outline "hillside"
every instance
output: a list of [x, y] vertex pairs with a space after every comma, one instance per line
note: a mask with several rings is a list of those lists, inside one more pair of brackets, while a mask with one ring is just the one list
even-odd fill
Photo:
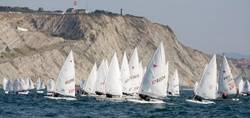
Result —
[[[39, 77], [45, 80], [51, 78], [56, 79], [60, 69], [68, 52], [72, 49], [74, 52], [76, 68], [76, 74], [77, 82], [78, 84], [80, 79], [87, 79], [88, 74], [92, 66], [95, 62], [100, 63], [103, 58], [106, 58], [110, 61], [112, 55], [116, 51], [118, 55], [120, 64], [123, 53], [126, 50], [129, 57], [134, 49], [137, 45], [139, 53], [140, 59], [145, 67], [146, 65], [161, 40], [165, 46], [166, 57], [170, 64], [170, 73], [171, 75], [176, 67], [179, 71], [181, 80], [181, 85], [186, 86], [191, 86], [196, 80], [200, 79], [203, 68], [209, 59], [208, 55], [200, 51], [188, 47], [180, 43], [177, 39], [172, 29], [167, 26], [155, 23], [153, 23], [147, 19], [142, 17], [128, 16], [122, 16], [118, 15], [101, 13], [81, 14], [54, 14], [10, 13], [1, 12], [0, 15], [0, 78], [6, 77], [12, 79], [26, 77], [28, 76], [35, 80]], [[17, 26], [28, 29], [26, 32], [17, 30]], [[237, 71], [233, 68], [234, 73]]]

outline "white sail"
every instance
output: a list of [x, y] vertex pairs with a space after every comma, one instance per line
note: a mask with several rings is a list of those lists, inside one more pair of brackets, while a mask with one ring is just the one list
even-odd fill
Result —
[[223, 62], [221, 66], [219, 80], [219, 93], [234, 94], [238, 93], [237, 92], [235, 82], [234, 82], [230, 67], [229, 66], [228, 62], [225, 56], [224, 57]]
[[131, 57], [129, 61], [129, 65], [130, 77], [128, 81], [129, 85], [130, 83], [130, 88], [128, 89], [130, 89], [129, 93], [134, 93], [132, 94], [138, 93], [140, 86], [141, 83], [139, 82], [141, 82], [140, 75], [139, 60], [137, 48], [135, 48]]
[[107, 79], [105, 85], [106, 94], [109, 94], [122, 97], [122, 89], [121, 76], [120, 72], [119, 65], [116, 53], [115, 53], [112, 58], [109, 68]]
[[36, 83], [36, 90], [38, 90], [45, 89], [45, 85], [43, 81], [39, 78]]
[[179, 93], [179, 79], [178, 72], [176, 69], [173, 76], [169, 81], [168, 90], [169, 93], [171, 93], [171, 95], [177, 95], [175, 96], [179, 95], [180, 91]]
[[124, 93], [131, 93], [131, 82], [129, 82], [130, 80], [130, 74], [128, 62], [126, 54], [126, 52], [124, 52], [122, 63], [121, 68], [121, 78], [123, 90]]
[[41, 84], [41, 89], [45, 89], [46, 88], [45, 83], [42, 79]]
[[10, 91], [8, 89], [9, 79], [8, 81], [5, 77], [3, 80], [3, 87], [4, 91]]
[[197, 95], [206, 99], [216, 99], [217, 97], [217, 68], [216, 55], [214, 55], [210, 62], [207, 66], [204, 71], [204, 76], [202, 77], [196, 90], [196, 95]]
[[139, 71], [140, 75], [139, 80], [139, 86], [140, 86], [143, 79], [144, 74], [143, 65], [142, 67], [142, 62], [140, 62], [139, 65]]
[[28, 78], [29, 91], [30, 89], [34, 89], [35, 87], [33, 81], [32, 82], [31, 78]]
[[83, 90], [85, 85], [84, 86], [85, 80], [81, 80], [80, 83], [80, 89]]
[[41, 79], [39, 77], [36, 82], [36, 90], [40, 90], [41, 88]]
[[243, 92], [244, 88], [244, 82], [242, 76], [238, 76], [235, 80], [236, 88], [237, 86], [238, 92], [239, 94]]
[[97, 71], [96, 62], [93, 66], [88, 78], [84, 84], [84, 89], [83, 90], [88, 93], [91, 94], [95, 94], [95, 87], [97, 75]]
[[73, 53], [71, 50], [70, 52], [64, 63], [64, 64], [61, 69], [57, 79], [56, 81], [55, 92], [66, 96], [75, 96], [75, 73], [74, 62]]
[[163, 45], [163, 43], [160, 44], [160, 45], [154, 53], [147, 67], [147, 69], [143, 79], [139, 93], [142, 94], [150, 96], [150, 97], [161, 98], [166, 96], [167, 86], [167, 65], [165, 61], [165, 53]]
[[194, 93], [196, 94], [196, 91], [198, 86], [198, 82], [196, 81], [193, 88]]
[[55, 89], [55, 83], [53, 79], [49, 79], [47, 83], [47, 92], [53, 92]]
[[105, 82], [107, 77], [108, 67], [106, 62], [108, 61], [102, 60], [102, 61], [97, 71], [97, 76], [95, 88], [95, 91], [105, 94]]
[[247, 79], [244, 83], [243, 93], [250, 93], [250, 84], [248, 80]]
[[13, 90], [16, 92], [22, 91], [23, 90], [22, 86], [21, 79], [16, 79], [13, 84]]
[[20, 91], [24, 91], [29, 90], [29, 86], [30, 88], [29, 84], [29, 80], [27, 79], [20, 79], [20, 82], [19, 80], [21, 88]]

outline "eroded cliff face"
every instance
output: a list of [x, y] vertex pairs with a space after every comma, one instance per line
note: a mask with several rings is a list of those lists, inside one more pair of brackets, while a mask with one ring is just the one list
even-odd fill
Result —
[[[160, 42], [163, 41], [165, 47], [166, 57], [170, 64], [170, 78], [175, 68], [177, 68], [179, 72], [181, 80], [181, 85], [186, 86], [191, 86], [195, 81], [200, 79], [204, 66], [210, 59], [208, 55], [185, 46], [180, 43], [171, 29], [167, 26], [162, 25], [150, 22], [149, 20], [139, 17], [114, 15], [98, 14], [94, 14], [62, 15], [58, 15], [11, 13], [0, 13], [0, 78], [8, 78], [12, 79], [30, 76], [34, 81], [39, 77], [45, 80], [51, 78], [56, 79], [64, 60], [71, 49], [74, 51], [77, 84], [80, 79], [86, 79], [94, 63], [100, 64], [102, 59], [106, 58], [110, 61], [112, 55], [116, 51], [118, 55], [120, 64], [124, 50], [130, 56], [134, 48], [138, 47], [140, 61], [141, 59], [144, 67], [146, 66], [155, 49], [156, 49]], [[27, 28], [29, 31], [26, 32], [18, 31], [17, 27]], [[235, 68], [232, 69], [236, 72]]]

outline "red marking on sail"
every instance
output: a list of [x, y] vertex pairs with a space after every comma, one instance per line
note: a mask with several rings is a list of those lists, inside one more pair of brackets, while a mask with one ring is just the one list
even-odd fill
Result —
[[154, 69], [156, 67], [158, 66], [155, 64], [153, 64]]

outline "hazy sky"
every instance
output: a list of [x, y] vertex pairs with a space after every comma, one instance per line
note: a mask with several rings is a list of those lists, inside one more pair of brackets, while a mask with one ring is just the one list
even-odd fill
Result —
[[[250, 54], [250, 0], [87, 0], [78, 0], [78, 8], [86, 8], [86, 7], [90, 10], [101, 9], [119, 13], [119, 9], [123, 8], [125, 13], [142, 16], [146, 17], [154, 22], [157, 22], [162, 24], [169, 25], [173, 29], [177, 36], [178, 40], [179, 40], [186, 45], [209, 53], [236, 52], [246, 54]], [[36, 9], [40, 7], [51, 10], [59, 9], [64, 10], [72, 6], [74, 0], [0, 0], [0, 5], [19, 6], [27, 6], [31, 8]]]

